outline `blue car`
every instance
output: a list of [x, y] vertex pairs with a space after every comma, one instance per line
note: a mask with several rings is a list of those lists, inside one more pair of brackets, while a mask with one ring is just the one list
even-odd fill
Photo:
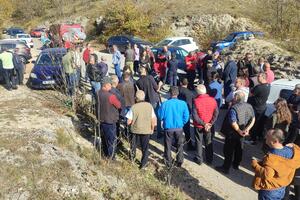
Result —
[[43, 89], [52, 88], [60, 85], [63, 83], [62, 70], [62, 57], [67, 53], [66, 49], [62, 48], [50, 48], [42, 51], [38, 57], [32, 70], [30, 76], [28, 83], [31, 88], [38, 89]]
[[234, 46], [235, 43], [240, 40], [249, 40], [255, 37], [256, 36], [263, 36], [263, 33], [259, 32], [246, 31], [242, 32], [234, 32], [228, 35], [224, 40], [215, 42], [212, 42], [211, 47], [212, 47], [214, 51], [221, 51], [226, 48], [230, 48], [230, 47]]
[[[188, 54], [188, 52], [184, 49], [180, 47], [170, 46], [168, 46], [168, 50], [172, 53], [171, 54], [175, 53], [176, 55], [177, 60], [178, 58], [179, 64], [179, 69], [184, 70], [186, 69], [186, 65], [185, 58]], [[156, 60], [157, 60], [158, 55], [163, 51], [163, 47], [155, 47], [151, 48], [151, 49], [154, 55]]]

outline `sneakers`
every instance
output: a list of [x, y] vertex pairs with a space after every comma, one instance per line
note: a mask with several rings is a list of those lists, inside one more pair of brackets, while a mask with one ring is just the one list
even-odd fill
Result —
[[226, 169], [222, 166], [218, 166], [214, 168], [219, 172], [223, 173], [224, 174], [229, 174], [229, 169]]

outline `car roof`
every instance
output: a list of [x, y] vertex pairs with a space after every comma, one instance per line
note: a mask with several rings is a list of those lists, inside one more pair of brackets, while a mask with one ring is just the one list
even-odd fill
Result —
[[20, 35], [26, 35], [30, 36], [30, 34], [24, 33], [20, 33], [16, 34], [17, 36]]
[[[168, 50], [174, 50], [178, 49], [188, 52], [186, 50], [180, 47], [174, 46], [168, 46]], [[150, 48], [153, 49], [162, 50], [163, 48], [164, 47], [157, 46]]]
[[68, 51], [64, 48], [50, 48], [42, 50], [41, 54], [50, 54], [48, 53], [53, 54], [65, 53]]
[[300, 79], [280, 79], [273, 81], [271, 84], [271, 86], [276, 85], [290, 86], [293, 87], [297, 84], [300, 84]]
[[249, 34], [253, 34], [253, 32], [251, 31], [242, 31], [238, 32], [233, 32], [230, 34], [235, 34], [235, 35], [239, 34], [243, 34], [248, 33]]
[[4, 40], [0, 40], [0, 44], [20, 44], [18, 43], [24, 44], [24, 41], [17, 40], [5, 39]]
[[175, 40], [188, 39], [194, 39], [191, 37], [169, 37], [164, 39], [161, 41], [166, 40]]

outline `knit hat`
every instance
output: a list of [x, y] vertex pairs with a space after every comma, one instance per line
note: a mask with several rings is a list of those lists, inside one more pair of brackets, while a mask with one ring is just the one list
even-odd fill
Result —
[[103, 78], [101, 82], [101, 85], [104, 85], [109, 83], [110, 85], [112, 82], [111, 78], [112, 77], [107, 76], [103, 77]]

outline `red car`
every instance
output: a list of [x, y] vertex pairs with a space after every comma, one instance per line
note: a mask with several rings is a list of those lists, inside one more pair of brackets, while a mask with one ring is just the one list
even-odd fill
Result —
[[31, 37], [41, 37], [41, 34], [46, 30], [43, 28], [35, 28], [37, 29], [32, 29], [30, 32]]

